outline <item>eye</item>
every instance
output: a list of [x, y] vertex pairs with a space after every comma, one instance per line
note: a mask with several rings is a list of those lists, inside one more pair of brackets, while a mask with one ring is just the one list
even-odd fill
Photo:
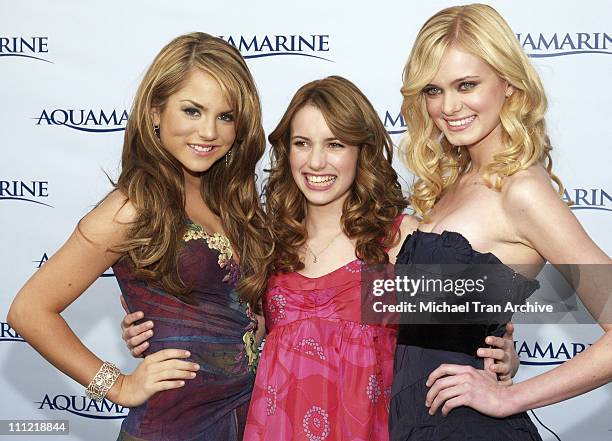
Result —
[[187, 116], [195, 118], [200, 116], [200, 112], [197, 108], [193, 107], [188, 107], [183, 109], [184, 112]]
[[329, 145], [330, 148], [335, 149], [340, 149], [344, 148], [344, 145], [340, 143], [336, 142], [331, 142]]
[[293, 142], [293, 146], [297, 147], [295, 148], [303, 149], [308, 147], [307, 142], [302, 140], [296, 140]]
[[234, 117], [233, 113], [229, 112], [225, 112], [225, 113], [220, 114], [218, 118], [219, 119], [223, 121], [229, 122], [233, 122], [234, 121]]
[[429, 96], [434, 96], [438, 95], [442, 93], [442, 91], [440, 88], [433, 86], [428, 86], [424, 88], [422, 92], [426, 95]]
[[459, 88], [460, 91], [465, 91], [469, 90], [473, 88], [477, 85], [475, 82], [471, 82], [468, 81], [460, 83]]

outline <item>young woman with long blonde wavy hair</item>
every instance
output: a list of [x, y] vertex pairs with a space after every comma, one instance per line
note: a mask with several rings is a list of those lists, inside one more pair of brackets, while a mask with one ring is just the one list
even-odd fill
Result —
[[[416, 177], [409, 201], [423, 219], [417, 230], [407, 238], [396, 262], [407, 264], [486, 264], [496, 268], [508, 296], [518, 293], [529, 295], [539, 286], [533, 279], [546, 261], [556, 264], [610, 264], [610, 258], [590, 239], [562, 199], [563, 185], [552, 172], [551, 147], [543, 118], [548, 104], [540, 79], [507, 23], [494, 9], [486, 5], [474, 4], [444, 9], [430, 18], [419, 31], [404, 71], [402, 113], [410, 130], [403, 143], [405, 161]], [[474, 356], [481, 335], [503, 333], [503, 325], [401, 325], [398, 336], [390, 424], [392, 440], [540, 440], [537, 430], [523, 411], [569, 398], [612, 380], [612, 327], [604, 323], [605, 335], [587, 350], [553, 371], [511, 386], [499, 384]], [[578, 292], [593, 311], [603, 312], [595, 296], [578, 286]]]
[[[252, 76], [238, 50], [220, 39], [202, 32], [179, 36], [161, 50], [146, 73], [138, 89], [125, 133], [121, 173], [113, 191], [80, 221], [65, 245], [24, 285], [13, 302], [8, 317], [9, 324], [53, 365], [86, 387], [87, 395], [96, 400], [108, 399], [131, 410], [122, 424], [119, 440], [241, 440], [254, 378], [254, 319], [238, 296], [252, 297], [264, 288], [258, 277], [270, 246], [255, 182], [255, 166], [265, 150], [259, 99]], [[156, 334], [145, 352], [146, 356], [132, 374], [122, 374], [114, 364], [102, 361], [83, 345], [59, 314], [111, 265], [129, 309], [141, 311], [156, 322]]]

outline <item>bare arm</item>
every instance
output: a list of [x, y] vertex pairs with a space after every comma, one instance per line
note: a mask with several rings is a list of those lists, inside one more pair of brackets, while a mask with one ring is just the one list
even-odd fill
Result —
[[[12, 303], [8, 316], [9, 324], [44, 357], [60, 370], [84, 386], [88, 385], [102, 364], [101, 360], [85, 347], [63, 319], [60, 313], [75, 300], [110, 266], [121, 256], [109, 250], [125, 238], [129, 222], [134, 214], [129, 204], [123, 205], [124, 197], [115, 192], [83, 219], [67, 241], [55, 255], [27, 281]], [[140, 404], [154, 393], [165, 388], [180, 387], [180, 378], [192, 378], [185, 369], [192, 368], [194, 364], [172, 359], [178, 357], [185, 358], [185, 351], [168, 350], [153, 355], [149, 360], [143, 361], [132, 375], [126, 376], [121, 375], [108, 394], [108, 398], [117, 403], [128, 406]]]
[[[596, 265], [605, 270], [612, 261], [589, 237], [574, 215], [547, 182], [535, 177], [529, 177], [516, 183], [520, 185], [510, 189], [507, 199], [509, 216], [522, 238], [552, 264], [578, 264], [587, 269]], [[508, 391], [511, 398], [511, 413], [539, 407], [561, 401], [586, 392], [612, 381], [612, 323], [601, 323], [605, 334], [589, 348], [582, 353], [551, 371], [512, 386]], [[582, 277], [576, 291], [588, 309], [598, 315], [602, 314], [600, 299], [608, 296], [601, 292], [597, 292], [598, 287], [589, 285], [594, 281], [586, 277]]]

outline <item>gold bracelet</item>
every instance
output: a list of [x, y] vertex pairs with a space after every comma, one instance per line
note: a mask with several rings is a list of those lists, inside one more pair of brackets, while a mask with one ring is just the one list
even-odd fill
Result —
[[120, 369], [112, 363], [108, 362], [104, 362], [86, 389], [86, 393], [87, 397], [96, 401], [102, 401], [117, 379], [120, 374]]

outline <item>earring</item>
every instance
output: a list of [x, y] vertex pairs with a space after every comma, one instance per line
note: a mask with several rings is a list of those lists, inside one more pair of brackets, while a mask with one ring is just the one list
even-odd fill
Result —
[[229, 149], [225, 156], [225, 166], [228, 167], [231, 160], [232, 149]]
[[153, 128], [155, 133], [158, 138], [160, 138], [160, 129], [159, 125], [154, 125]]

